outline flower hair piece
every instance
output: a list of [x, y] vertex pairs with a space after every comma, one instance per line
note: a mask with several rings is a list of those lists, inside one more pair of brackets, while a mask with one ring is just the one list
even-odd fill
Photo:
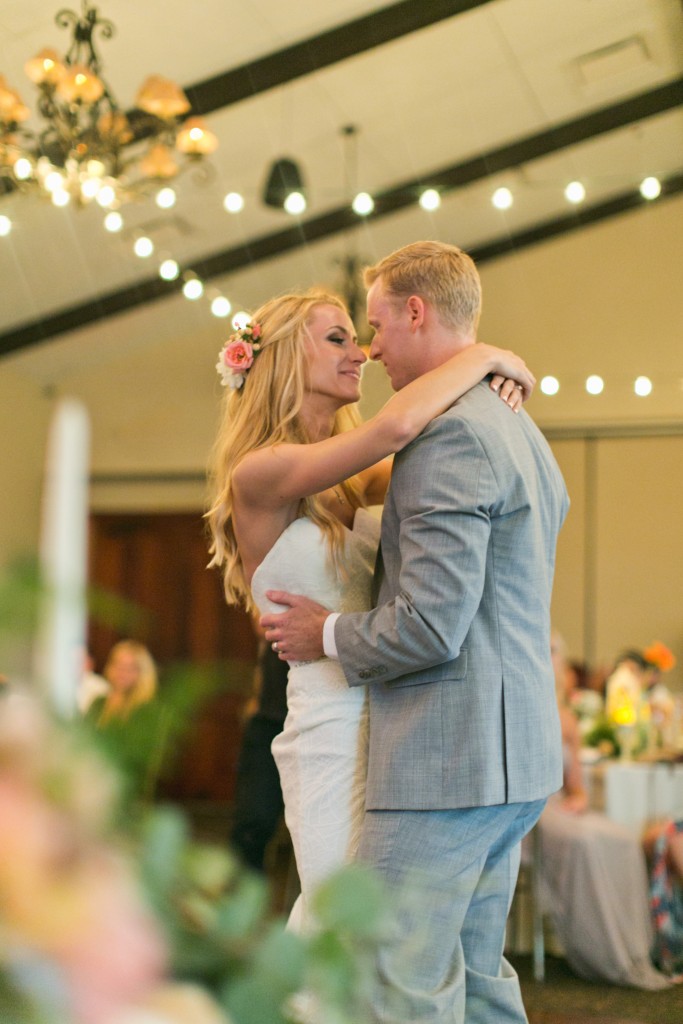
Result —
[[219, 354], [219, 359], [216, 368], [221, 378], [222, 385], [237, 389], [241, 388], [246, 380], [246, 376], [261, 348], [261, 324], [250, 321], [229, 336]]

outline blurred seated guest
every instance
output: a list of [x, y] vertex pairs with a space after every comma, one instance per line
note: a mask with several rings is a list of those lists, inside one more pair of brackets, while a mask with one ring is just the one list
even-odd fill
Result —
[[278, 770], [271, 751], [271, 742], [282, 730], [287, 711], [286, 691], [288, 664], [280, 659], [268, 644], [262, 642], [257, 670], [255, 707], [245, 723], [237, 768], [235, 805], [231, 839], [232, 844], [247, 865], [259, 871], [263, 870], [266, 847], [274, 835], [283, 813], [283, 800]]
[[82, 714], [86, 714], [92, 704], [97, 698], [105, 696], [109, 691], [110, 687], [105, 678], [94, 671], [94, 662], [90, 653], [84, 650], [83, 659], [83, 672], [78, 687], [76, 699], [78, 711]]
[[90, 713], [98, 726], [106, 725], [112, 719], [126, 721], [134, 711], [154, 698], [157, 691], [157, 671], [153, 658], [145, 645], [135, 640], [125, 639], [112, 646], [104, 668], [104, 677], [109, 686], [107, 694], [93, 702]]
[[683, 980], [683, 821], [668, 820], [653, 825], [645, 833], [643, 844], [650, 866], [650, 903], [655, 934], [652, 956], [659, 969], [679, 981]]
[[148, 648], [138, 641], [127, 639], [113, 645], [104, 668], [104, 676], [109, 685], [108, 693], [92, 703], [85, 717], [86, 723], [97, 730], [102, 751], [114, 762], [125, 780], [130, 798], [152, 800], [161, 774], [173, 753], [172, 745], [177, 738], [173, 709], [166, 706], [157, 696], [157, 669]]
[[649, 667], [645, 682], [644, 698], [649, 706], [653, 746], [664, 747], [673, 746], [676, 738], [674, 734], [675, 702], [672, 692], [661, 679], [662, 674], [671, 670], [676, 664], [676, 659], [672, 652], [661, 642], [655, 642], [643, 650], [643, 656]]
[[566, 659], [566, 685], [568, 698], [571, 699], [577, 691], [584, 691], [593, 690], [591, 683], [591, 674], [588, 664], [580, 659]]
[[604, 713], [604, 701], [601, 691], [591, 686], [593, 677], [586, 662], [566, 659], [564, 682], [565, 706], [568, 706], [577, 718], [581, 737], [586, 736], [594, 727], [597, 720]]
[[561, 637], [555, 633], [552, 638], [552, 655], [555, 668], [564, 757], [564, 785], [562, 790], [550, 798], [538, 824], [541, 842], [541, 887], [558, 937], [571, 967], [580, 977], [646, 989], [660, 989], [668, 986], [671, 981], [651, 964], [650, 953], [653, 935], [648, 906], [648, 878], [644, 854], [638, 839], [625, 828], [588, 809], [579, 756], [579, 732], [577, 722], [567, 704], [565, 689], [565, 651]]

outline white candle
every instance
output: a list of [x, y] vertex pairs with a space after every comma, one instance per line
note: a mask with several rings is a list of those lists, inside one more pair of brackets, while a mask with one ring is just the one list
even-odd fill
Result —
[[85, 407], [75, 399], [64, 399], [58, 405], [49, 431], [44, 485], [41, 542], [41, 563], [44, 591], [36, 664], [38, 674], [57, 712], [64, 716], [72, 715], [76, 706], [77, 687], [82, 674], [86, 632], [87, 523], [88, 505], [89, 420]]

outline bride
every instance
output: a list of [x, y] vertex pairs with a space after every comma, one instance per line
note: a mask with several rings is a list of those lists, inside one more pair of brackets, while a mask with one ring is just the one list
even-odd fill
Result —
[[[227, 601], [263, 613], [280, 609], [266, 600], [266, 590], [286, 590], [306, 595], [335, 611], [359, 611], [371, 608], [371, 586], [380, 525], [364, 506], [382, 503], [390, 475], [390, 455], [402, 449], [464, 393], [491, 373], [491, 386], [516, 412], [535, 382], [522, 360], [512, 353], [483, 344], [474, 345], [397, 392], [374, 417], [362, 424], [353, 406], [360, 396], [361, 366], [366, 360], [346, 309], [336, 296], [317, 290], [270, 299], [255, 314], [251, 322], [231, 336], [221, 352], [217, 368], [229, 390], [212, 460], [213, 503], [207, 515], [212, 535], [211, 564], [222, 568]], [[309, 663], [291, 663], [287, 687], [288, 714], [283, 731], [271, 745], [282, 782], [286, 822], [292, 839], [302, 892], [290, 916], [290, 927], [307, 931], [313, 926], [309, 899], [322, 880], [355, 854], [363, 812], [367, 726], [366, 698], [362, 688], [348, 688], [339, 663], [323, 659]]]

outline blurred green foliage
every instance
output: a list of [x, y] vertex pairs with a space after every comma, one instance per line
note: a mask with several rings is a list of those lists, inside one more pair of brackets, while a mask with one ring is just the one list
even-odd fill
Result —
[[[93, 792], [105, 794], [97, 840], [127, 852], [167, 941], [172, 979], [197, 983], [219, 1003], [231, 1024], [292, 1024], [310, 1015], [322, 1024], [364, 1024], [369, 1021], [368, 998], [372, 985], [376, 946], [387, 928], [388, 902], [376, 876], [359, 865], [349, 865], [330, 878], [317, 892], [313, 905], [319, 928], [309, 936], [286, 931], [283, 920], [273, 917], [267, 881], [245, 869], [228, 848], [194, 841], [189, 820], [180, 807], [155, 801], [156, 788], [182, 737], [204, 702], [222, 686], [246, 688], [248, 668], [238, 664], [209, 667], [178, 666], [165, 673], [158, 699], [138, 709], [129, 719], [99, 730], [92, 721], [55, 721], [46, 709], [52, 728], [49, 767], [39, 781], [41, 797], [49, 806], [63, 809], [80, 789], [74, 780], [87, 776]], [[52, 988], [44, 986], [41, 971], [60, 971], [39, 953], [29, 956], [27, 969], [19, 973], [0, 944], [0, 1021], [4, 1024], [73, 1024], [51, 1000]], [[0, 667], [4, 643], [21, 635], [32, 641], [42, 592], [36, 564], [27, 559], [0, 576]], [[99, 596], [92, 607], [109, 622], [131, 622], [134, 611], [124, 602]], [[83, 827], [73, 810], [65, 818], [79, 834]], [[122, 785], [110, 785], [112, 775], [123, 780]], [[0, 904], [0, 931], [4, 931], [3, 908]]]

